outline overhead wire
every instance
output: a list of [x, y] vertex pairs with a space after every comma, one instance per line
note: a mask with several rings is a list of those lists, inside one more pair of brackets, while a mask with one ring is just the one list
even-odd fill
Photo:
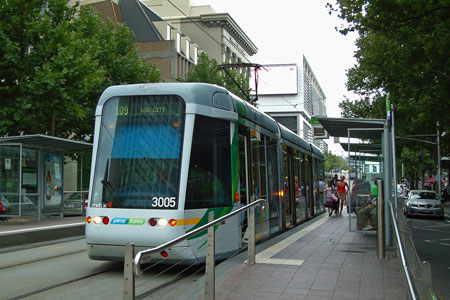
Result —
[[201, 30], [206, 34], [214, 41], [220, 46], [223, 48], [225, 47], [205, 30], [195, 21], [190, 17], [187, 15], [179, 8], [173, 3], [169, 0], [167, 0], [170, 4], [180, 12], [188, 19], [193, 23]]

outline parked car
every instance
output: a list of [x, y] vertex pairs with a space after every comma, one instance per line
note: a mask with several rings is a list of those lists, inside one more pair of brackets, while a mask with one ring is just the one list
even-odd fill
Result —
[[81, 192], [77, 191], [79, 192], [65, 192], [63, 198], [63, 212], [65, 216], [68, 215], [83, 215], [85, 211], [85, 206], [87, 202], [87, 198], [88, 193], [86, 192]]
[[0, 195], [1, 197], [0, 196], [0, 220], [5, 220], [6, 218], [7, 217], [2, 217], [1, 215], [6, 215], [7, 213], [7, 209], [4, 207], [2, 199], [4, 197]]
[[407, 218], [414, 215], [423, 216], [432, 216], [442, 218], [444, 218], [444, 212], [442, 203], [439, 196], [436, 192], [429, 190], [411, 190], [408, 195], [405, 199], [404, 212]]

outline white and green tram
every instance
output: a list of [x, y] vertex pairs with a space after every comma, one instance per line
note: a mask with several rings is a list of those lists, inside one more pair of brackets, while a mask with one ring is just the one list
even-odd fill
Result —
[[[93, 155], [90, 184], [89, 202], [86, 212], [86, 238], [89, 258], [99, 260], [123, 260], [125, 244], [133, 242], [137, 251], [158, 246], [206, 223], [210, 211], [214, 211], [216, 219], [249, 202], [252, 197], [267, 199], [265, 207], [256, 209], [256, 240], [264, 240], [324, 212], [323, 192], [319, 190], [319, 180], [323, 180], [323, 155], [320, 150], [283, 126], [266, 114], [219, 86], [197, 83], [153, 83], [116, 86], [108, 87], [101, 96], [96, 109]], [[230, 218], [216, 229], [216, 252], [218, 257], [226, 257], [242, 248], [246, 227], [246, 214]], [[195, 263], [204, 261], [206, 233], [195, 236], [163, 253], [171, 261], [187, 260]]]

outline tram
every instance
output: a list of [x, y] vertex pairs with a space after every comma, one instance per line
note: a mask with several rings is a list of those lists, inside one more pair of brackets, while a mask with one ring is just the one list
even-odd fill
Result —
[[[96, 109], [93, 153], [89, 193], [89, 202], [86, 211], [86, 239], [89, 258], [96, 260], [124, 260], [124, 245], [133, 242], [137, 251], [158, 246], [207, 223], [209, 211], [214, 211], [216, 219], [248, 203], [253, 195], [257, 199], [266, 199], [266, 206], [256, 208], [256, 240], [264, 240], [324, 212], [323, 195], [319, 190], [319, 180], [324, 180], [323, 155], [319, 149], [257, 109], [219, 86], [199, 83], [151, 83], [107, 87], [101, 96]], [[246, 227], [246, 214], [230, 218], [216, 228], [216, 255], [224, 257], [234, 253], [245, 245]], [[181, 243], [162, 254], [168, 262], [184, 260], [198, 263], [204, 261], [206, 253], [206, 232]]]

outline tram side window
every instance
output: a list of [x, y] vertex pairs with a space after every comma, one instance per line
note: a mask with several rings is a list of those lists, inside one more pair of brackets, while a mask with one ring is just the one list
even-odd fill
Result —
[[230, 122], [197, 115], [195, 123], [190, 162], [186, 196], [186, 202], [185, 209], [191, 209], [221, 207], [231, 206], [231, 179], [230, 148]]

